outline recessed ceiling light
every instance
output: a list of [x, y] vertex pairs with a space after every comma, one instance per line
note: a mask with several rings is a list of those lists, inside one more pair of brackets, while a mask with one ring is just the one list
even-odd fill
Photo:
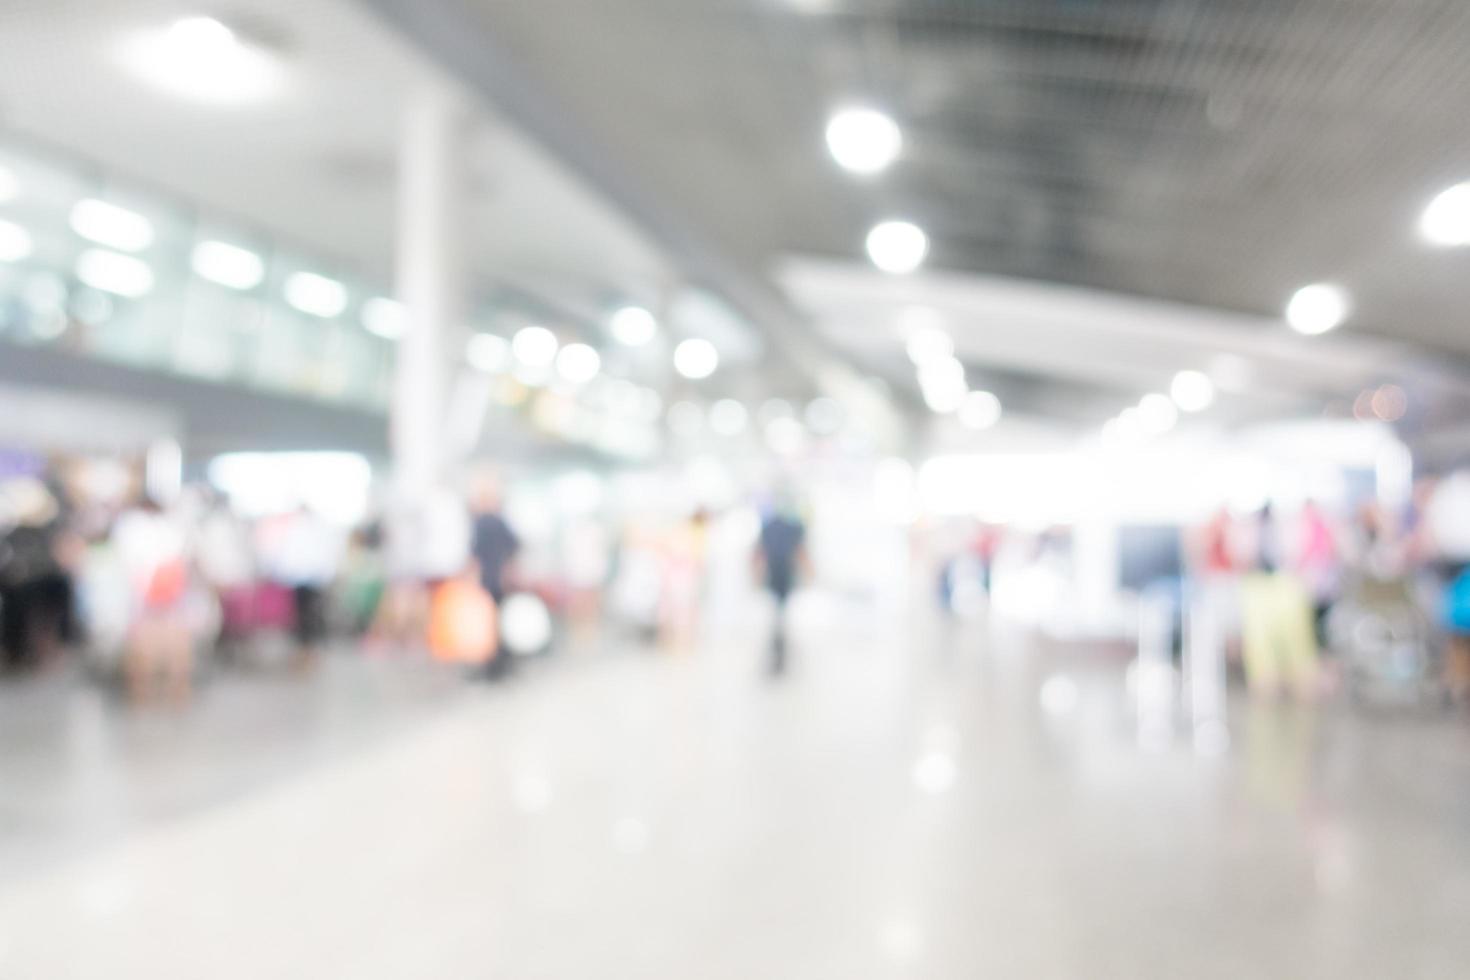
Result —
[[151, 245], [154, 239], [154, 230], [151, 222], [144, 216], [128, 209], [97, 199], [88, 198], [77, 202], [70, 211], [69, 224], [77, 234], [93, 242], [123, 251], [140, 251]]
[[1162, 435], [1174, 427], [1178, 418], [1178, 411], [1174, 403], [1169, 397], [1156, 393], [1151, 393], [1144, 396], [1138, 404], [1136, 417], [1141, 430], [1147, 435]]
[[918, 368], [918, 377], [921, 393], [926, 404], [932, 411], [942, 414], [957, 411], [962, 405], [968, 392], [964, 367], [955, 357], [949, 357], [926, 362]]
[[615, 340], [627, 346], [639, 346], [649, 343], [657, 333], [658, 325], [652, 313], [642, 307], [628, 306], [615, 311], [610, 321], [611, 331]]
[[911, 361], [917, 366], [934, 361], [942, 360], [952, 357], [954, 352], [954, 343], [945, 331], [937, 327], [926, 326], [912, 330], [906, 342], [906, 352]]
[[962, 425], [973, 430], [984, 430], [992, 427], [1000, 420], [1002, 413], [1001, 403], [997, 396], [988, 391], [977, 390], [967, 393], [959, 408], [958, 419]]
[[866, 238], [866, 247], [869, 257], [880, 270], [896, 274], [905, 274], [913, 271], [921, 265], [928, 252], [928, 238], [920, 228], [908, 221], [884, 221], [873, 227]]
[[887, 115], [874, 109], [853, 107], [838, 111], [829, 120], [825, 133], [827, 145], [834, 160], [845, 169], [855, 173], [867, 175], [883, 171], [897, 158], [902, 146], [902, 137], [898, 125]]
[[1207, 374], [1196, 370], [1184, 370], [1177, 373], [1171, 382], [1170, 393], [1174, 402], [1179, 409], [1189, 412], [1202, 411], [1210, 406], [1215, 398], [1215, 386]]
[[209, 281], [237, 290], [248, 290], [258, 286], [264, 276], [264, 264], [260, 256], [251, 251], [225, 242], [208, 240], [200, 242], [194, 247], [191, 257], [191, 265], [196, 274]]
[[488, 373], [502, 372], [509, 366], [511, 354], [511, 345], [502, 336], [486, 333], [474, 333], [467, 342], [466, 358], [470, 365], [477, 370]]
[[348, 298], [345, 286], [339, 281], [312, 272], [296, 272], [289, 276], [284, 285], [284, 295], [289, 305], [302, 312], [322, 318], [332, 318], [341, 314], [347, 305]]
[[258, 46], [242, 41], [232, 29], [215, 18], [196, 16], [179, 19], [167, 29], [147, 32], [130, 39], [119, 53], [122, 63], [143, 80], [160, 89], [187, 99], [215, 104], [225, 104], [255, 101], [272, 94], [280, 85], [281, 67], [277, 58]]
[[401, 302], [387, 297], [374, 297], [364, 303], [360, 314], [362, 324], [370, 333], [387, 340], [395, 340], [402, 336], [406, 326], [406, 308]]
[[20, 225], [0, 218], [0, 262], [17, 262], [29, 257], [33, 250], [33, 240], [28, 230]]
[[520, 328], [512, 338], [511, 347], [516, 359], [529, 368], [549, 368], [555, 360], [559, 344], [555, 334], [545, 326], [533, 325]]
[[675, 349], [673, 358], [675, 370], [684, 377], [693, 380], [698, 380], [709, 377], [719, 366], [719, 352], [712, 343], [702, 338], [689, 338], [679, 343]]
[[558, 373], [563, 380], [572, 384], [583, 384], [593, 379], [600, 370], [600, 356], [594, 348], [584, 343], [573, 343], [565, 346], [556, 354], [555, 364]]
[[1436, 195], [1422, 213], [1419, 225], [1421, 233], [1430, 243], [1444, 247], [1449, 247], [1470, 245], [1470, 183], [1462, 183], [1453, 186]]
[[1344, 290], [1334, 285], [1323, 283], [1317, 283], [1300, 288], [1291, 298], [1286, 309], [1286, 317], [1290, 326], [1299, 333], [1306, 335], [1317, 335], [1325, 333], [1339, 326], [1347, 317], [1349, 310], [1349, 300]]
[[152, 290], [154, 283], [154, 275], [150, 265], [136, 257], [102, 249], [87, 249], [78, 256], [75, 268], [77, 278], [87, 285], [99, 290], [128, 298], [138, 298]]

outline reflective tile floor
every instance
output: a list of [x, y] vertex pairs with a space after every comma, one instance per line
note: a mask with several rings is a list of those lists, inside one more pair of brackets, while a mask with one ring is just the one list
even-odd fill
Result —
[[1117, 651], [1054, 646], [999, 627], [883, 624], [855, 613], [797, 630], [791, 673], [778, 683], [760, 672], [758, 633], [717, 628], [695, 651], [661, 654], [607, 638], [492, 688], [409, 660], [368, 660], [342, 650], [308, 680], [272, 672], [217, 677], [186, 712], [133, 713], [74, 676], [0, 687], [0, 978], [629, 978], [1394, 978], [1470, 976], [1470, 724], [1455, 716], [1236, 703], [1227, 754], [1200, 759], [1186, 745], [1140, 750]]

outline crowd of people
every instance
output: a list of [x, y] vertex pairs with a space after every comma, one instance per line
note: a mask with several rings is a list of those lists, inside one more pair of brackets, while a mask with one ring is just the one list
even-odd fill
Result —
[[[1442, 612], [1444, 590], [1456, 571], [1426, 531], [1422, 499], [1401, 512], [1370, 501], [1337, 516], [1312, 500], [1286, 512], [1268, 505], [1242, 518], [1223, 508], [1186, 538], [1187, 567], [1195, 595], [1208, 604], [1237, 651], [1248, 684], [1257, 693], [1288, 692], [1303, 698], [1314, 696], [1336, 674], [1353, 667], [1374, 667], [1371, 657], [1387, 657], [1385, 650], [1364, 650], [1368, 643], [1396, 641], [1420, 659], [1399, 667], [1427, 673], [1445, 623]], [[1455, 658], [1447, 649], [1441, 674], [1450, 691], [1462, 695]], [[1324, 657], [1334, 658], [1336, 671], [1325, 669]]]
[[[135, 702], [188, 702], [201, 665], [281, 661], [304, 673], [313, 669], [330, 635], [352, 636], [369, 652], [418, 651], [466, 665], [478, 676], [499, 681], [515, 662], [499, 617], [513, 591], [541, 600], [570, 628], [599, 628], [610, 619], [632, 625], [665, 650], [688, 649], [701, 627], [712, 514], [700, 508], [661, 520], [628, 520], [613, 528], [602, 515], [566, 515], [552, 542], [538, 541], [532, 555], [508, 516], [499, 479], [484, 474], [470, 481], [468, 492], [432, 491], [407, 508], [387, 503], [378, 516], [349, 528], [302, 504], [246, 517], [225, 496], [203, 484], [182, 487], [165, 505], [140, 493], [108, 502], [74, 500], [62, 482], [38, 477], [7, 481], [0, 507], [0, 634], [7, 669], [43, 668], [75, 650], [97, 674], [117, 680]], [[803, 565], [805, 528], [790, 494], [772, 500], [754, 549], [759, 579], [775, 598], [778, 611], [771, 670], [785, 667], [784, 608]]]

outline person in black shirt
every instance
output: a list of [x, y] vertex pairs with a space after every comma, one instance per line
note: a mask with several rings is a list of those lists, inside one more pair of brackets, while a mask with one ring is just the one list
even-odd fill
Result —
[[[495, 601], [497, 608], [501, 607], [506, 596], [506, 572], [520, 548], [520, 541], [502, 514], [502, 504], [499, 485], [488, 478], [477, 488], [473, 504], [471, 553], [478, 567], [481, 585]], [[492, 679], [501, 678], [509, 669], [509, 655], [503, 643], [498, 641], [497, 650], [486, 669], [486, 675]]]
[[786, 666], [787, 643], [785, 622], [787, 602], [796, 585], [800, 573], [807, 564], [805, 545], [806, 527], [790, 499], [784, 499], [763, 519], [756, 558], [767, 588], [775, 599], [775, 615], [771, 649], [770, 671], [774, 676], [783, 673]]

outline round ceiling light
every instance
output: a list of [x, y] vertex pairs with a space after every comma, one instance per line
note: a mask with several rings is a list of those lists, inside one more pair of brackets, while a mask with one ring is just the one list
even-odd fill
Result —
[[1169, 397], [1156, 393], [1151, 393], [1142, 398], [1137, 407], [1137, 418], [1139, 426], [1146, 435], [1162, 435], [1173, 428], [1178, 418], [1178, 411], [1174, 403]]
[[488, 333], [475, 332], [469, 339], [466, 348], [466, 359], [474, 369], [488, 373], [504, 371], [509, 365], [511, 352], [509, 343], [502, 337]]
[[708, 377], [714, 373], [719, 363], [719, 354], [714, 345], [704, 338], [689, 338], [679, 343], [674, 352], [673, 359], [675, 369], [681, 376], [693, 380], [700, 380]]
[[517, 360], [527, 367], [538, 368], [545, 368], [550, 366], [556, 358], [558, 347], [556, 336], [551, 330], [543, 326], [533, 325], [520, 328], [512, 338], [511, 349]]
[[555, 363], [558, 374], [565, 381], [571, 384], [583, 384], [593, 379], [598, 374], [601, 365], [600, 356], [594, 348], [584, 343], [571, 343], [562, 348], [556, 356]]
[[657, 333], [658, 325], [654, 316], [646, 309], [636, 306], [626, 306], [616, 311], [610, 321], [611, 332], [615, 340], [626, 346], [641, 346], [650, 342]]
[[1306, 335], [1320, 335], [1338, 327], [1347, 317], [1350, 306], [1346, 292], [1339, 287], [1325, 283], [1316, 283], [1301, 288], [1294, 293], [1286, 307], [1286, 318], [1289, 325], [1299, 333]]
[[871, 260], [880, 270], [895, 274], [911, 273], [922, 264], [927, 254], [929, 245], [927, 237], [919, 227], [909, 222], [894, 220], [880, 223], [872, 228], [866, 239], [866, 249]]
[[1171, 383], [1170, 394], [1176, 406], [1181, 410], [1188, 412], [1199, 412], [1209, 407], [1215, 399], [1215, 387], [1208, 375], [1196, 370], [1183, 370], [1176, 374]]
[[847, 171], [864, 175], [875, 174], [885, 169], [895, 160], [902, 148], [902, 136], [898, 126], [890, 116], [870, 108], [849, 107], [834, 113], [829, 120], [825, 133], [828, 149], [835, 161]]
[[989, 391], [976, 390], [968, 393], [960, 404], [958, 418], [961, 424], [967, 428], [978, 431], [993, 427], [1001, 419], [1002, 407], [999, 398]]
[[277, 90], [281, 81], [281, 64], [274, 54], [257, 45], [245, 42], [229, 26], [211, 17], [193, 16], [178, 20], [165, 30], [143, 33], [118, 52], [124, 65], [149, 84], [189, 100], [219, 104], [244, 103], [265, 98]]
[[0, 218], [0, 262], [16, 262], [31, 256], [33, 249], [33, 240], [28, 230], [20, 225]]
[[1418, 227], [1424, 238], [1432, 244], [1443, 247], [1452, 247], [1470, 245], [1470, 183], [1462, 183], [1453, 186], [1436, 195], [1422, 213]]

